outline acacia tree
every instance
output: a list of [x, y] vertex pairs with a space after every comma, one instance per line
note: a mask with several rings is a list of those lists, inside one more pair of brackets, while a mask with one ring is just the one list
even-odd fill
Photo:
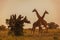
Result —
[[60, 26], [54, 22], [50, 22], [49, 24], [48, 22], [48, 28], [51, 29], [55, 29]]
[[[25, 15], [24, 19], [23, 16], [19, 15], [17, 19], [16, 16], [17, 15], [12, 15], [11, 14], [10, 19], [6, 19], [6, 23], [8, 26], [8, 28], [12, 28], [9, 30], [13, 32], [15, 36], [17, 36], [21, 35], [19, 36], [24, 35], [23, 33], [23, 29], [24, 23], [30, 23], [30, 22]], [[22, 18], [23, 18], [23, 19], [22, 20]]]
[[20, 19], [24, 17], [21, 17], [21, 15], [18, 16], [18, 18], [16, 18], [16, 15], [12, 15], [11, 14], [10, 19], [6, 19], [6, 23], [8, 26], [8, 28], [11, 28], [8, 34], [11, 34], [13, 32], [15, 36], [23, 35], [23, 21]]

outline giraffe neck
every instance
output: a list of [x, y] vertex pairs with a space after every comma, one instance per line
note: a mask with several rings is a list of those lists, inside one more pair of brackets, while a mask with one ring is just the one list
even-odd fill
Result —
[[43, 20], [45, 16], [45, 12], [42, 17]]
[[38, 18], [39, 19], [41, 19], [41, 17], [37, 11], [38, 10], [35, 11]]

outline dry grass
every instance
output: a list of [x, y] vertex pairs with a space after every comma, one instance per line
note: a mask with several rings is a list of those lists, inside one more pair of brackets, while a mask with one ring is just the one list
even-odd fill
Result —
[[35, 35], [34, 36], [31, 32], [31, 30], [25, 29], [24, 32], [24, 36], [21, 36], [17, 37], [12, 35], [8, 36], [8, 30], [0, 32], [0, 40], [60, 40], [60, 29], [51, 29], [53, 30], [49, 29], [48, 32], [49, 33], [42, 32], [44, 33], [40, 34], [42, 33], [38, 34], [38, 30], [35, 31]]

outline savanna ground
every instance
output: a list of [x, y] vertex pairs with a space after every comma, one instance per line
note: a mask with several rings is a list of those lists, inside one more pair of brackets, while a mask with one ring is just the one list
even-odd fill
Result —
[[42, 32], [44, 33], [40, 34], [42, 33], [38, 34], [38, 30], [35, 31], [35, 35], [32, 34], [30, 29], [24, 29], [24, 36], [21, 36], [17, 37], [13, 35], [9, 35], [8, 37], [8, 30], [2, 31], [0, 33], [0, 40], [60, 40], [60, 29], [50, 29], [49, 28], [48, 33]]

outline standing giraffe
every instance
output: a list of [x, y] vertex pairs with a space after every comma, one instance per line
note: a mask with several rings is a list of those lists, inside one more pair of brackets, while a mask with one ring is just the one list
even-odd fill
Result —
[[49, 12], [45, 11], [42, 17], [40, 16], [36, 9], [35, 9], [31, 12], [36, 12], [36, 16], [37, 14], [38, 20], [37, 21], [33, 23], [33, 29], [32, 27], [33, 33], [34, 35], [35, 28], [38, 27], [39, 27], [39, 33], [42, 28], [41, 25], [45, 25], [44, 26], [47, 30], [47, 22], [44, 20], [45, 14], [49, 14], [47, 13]]

